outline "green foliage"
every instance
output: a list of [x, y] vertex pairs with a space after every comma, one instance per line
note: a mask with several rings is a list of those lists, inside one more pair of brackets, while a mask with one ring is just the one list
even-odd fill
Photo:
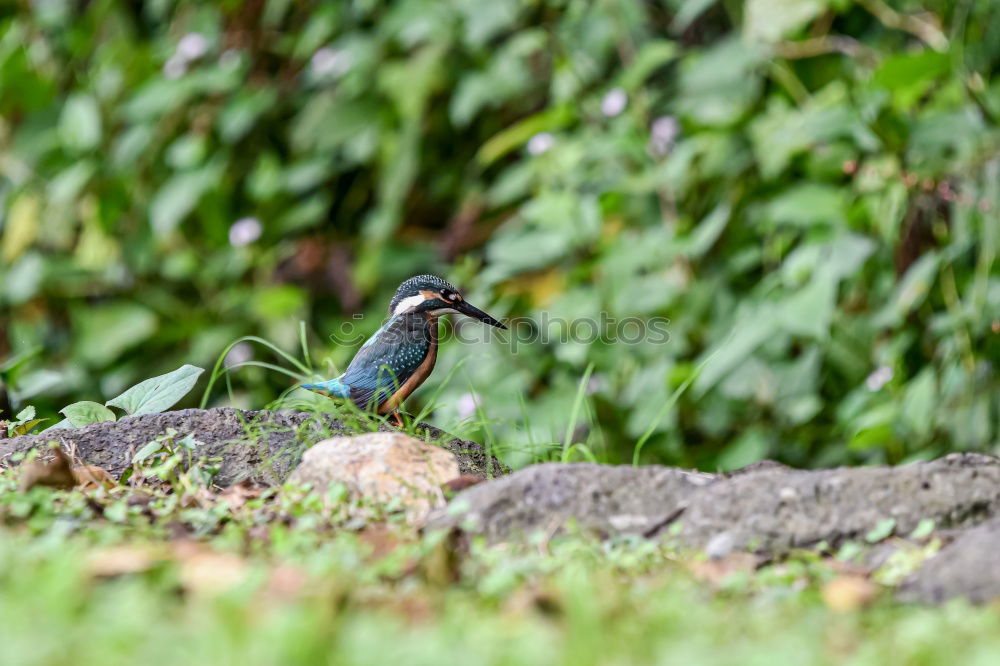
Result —
[[[184, 366], [164, 375], [148, 379], [130, 388], [120, 395], [110, 400], [104, 405], [91, 401], [81, 401], [68, 405], [59, 411], [67, 418], [51, 427], [53, 428], [77, 428], [100, 422], [117, 421], [117, 415], [109, 407], [118, 407], [130, 416], [163, 412], [170, 408], [192, 390], [203, 369], [188, 365]], [[18, 420], [9, 427], [10, 436], [27, 434], [34, 427], [46, 419], [33, 420], [35, 408], [30, 406], [17, 415]], [[19, 420], [26, 415], [31, 415], [23, 420]]]
[[4, 423], [5, 431], [7, 437], [14, 437], [28, 434], [47, 419], [35, 419], [36, 409], [32, 406], [28, 406], [15, 415], [14, 420]]
[[163, 435], [147, 443], [134, 454], [131, 460], [131, 466], [122, 476], [120, 483], [130, 482], [134, 486], [150, 478], [164, 482], [176, 492], [187, 493], [208, 487], [218, 471], [217, 461], [209, 460], [203, 457], [196, 457], [198, 442], [191, 434], [179, 438], [175, 430], [169, 429]]
[[[477, 541], [458, 551], [439, 533], [416, 534], [400, 512], [380, 515], [335, 489], [327, 496], [290, 485], [263, 489], [240, 485], [220, 494], [170, 463], [187, 450], [184, 442], [165, 437], [154, 444], [128, 484], [79, 490], [20, 489], [24, 468], [0, 470], [0, 633], [5, 661], [25, 666], [59, 663], [90, 665], [207, 663], [270, 664], [585, 664], [679, 662], [702, 664], [919, 664], [992, 663], [1000, 644], [996, 630], [1000, 609], [995, 603], [976, 607], [958, 600], [936, 607], [896, 603], [891, 590], [942, 547], [939, 537], [917, 543], [897, 538], [889, 556], [868, 581], [857, 573], [865, 568], [825, 558], [822, 547], [761, 564], [747, 553], [710, 561], [643, 539], [596, 540], [579, 534], [490, 548]], [[831, 599], [827, 587], [843, 581], [869, 586], [875, 598]], [[849, 541], [857, 555], [866, 547]]]
[[125, 3], [24, 3], [0, 12], [0, 376], [12, 414], [29, 400], [45, 415], [82, 396], [113, 396], [137, 381], [188, 363], [206, 366], [233, 340], [264, 338], [285, 354], [301, 345], [299, 321], [306, 321], [315, 358], [297, 361], [246, 343], [232, 348], [206, 402], [262, 407], [307, 373], [332, 374], [358, 346], [329, 340], [346, 322], [373, 333], [396, 284], [415, 272], [440, 272], [464, 287], [470, 300], [497, 314], [532, 318], [669, 317], [669, 343], [562, 340], [444, 346], [437, 372], [411, 402], [437, 423], [500, 444], [513, 465], [566, 452], [621, 462], [637, 458], [710, 468], [736, 466], [767, 455], [796, 464], [899, 461], [957, 450], [995, 450], [999, 440], [1000, 330], [1000, 132], [1000, 3], [985, 1], [640, 2], [411, 0], [393, 3]]
[[117, 418], [114, 412], [104, 405], [90, 401], [80, 401], [67, 406], [60, 411], [66, 418], [73, 427], [82, 427], [94, 423], [111, 421], [115, 421]]
[[148, 379], [132, 387], [106, 404], [117, 407], [133, 416], [161, 412], [167, 410], [193, 389], [203, 369], [189, 365], [184, 365], [176, 370], [161, 376]]

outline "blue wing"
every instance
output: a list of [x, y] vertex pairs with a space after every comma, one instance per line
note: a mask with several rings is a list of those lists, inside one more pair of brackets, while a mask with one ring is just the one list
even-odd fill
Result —
[[317, 384], [303, 385], [305, 389], [327, 391], [337, 397], [348, 398], [363, 409], [375, 409], [393, 395], [413, 374], [426, 358], [430, 348], [430, 333], [427, 320], [422, 317], [401, 315], [391, 319], [363, 344], [345, 372], [337, 378]]
[[370, 339], [361, 348], [341, 378], [342, 383], [350, 387], [350, 398], [361, 408], [376, 408], [392, 396], [413, 374], [425, 359], [430, 349], [430, 333], [427, 320], [422, 317], [402, 315], [391, 319]]

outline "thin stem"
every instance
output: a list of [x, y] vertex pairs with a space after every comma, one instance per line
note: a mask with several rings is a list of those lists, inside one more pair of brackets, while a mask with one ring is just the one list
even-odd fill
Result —
[[898, 12], [881, 0], [858, 0], [861, 5], [887, 27], [904, 31], [915, 36], [935, 50], [941, 52], [947, 51], [949, 47], [949, 40], [937, 25], [913, 15]]
[[582, 406], [590, 376], [594, 368], [594, 364], [592, 361], [587, 367], [579, 383], [570, 416], [565, 433], [563, 443], [563, 451], [562, 458], [564, 462], [566, 461], [573, 436]]

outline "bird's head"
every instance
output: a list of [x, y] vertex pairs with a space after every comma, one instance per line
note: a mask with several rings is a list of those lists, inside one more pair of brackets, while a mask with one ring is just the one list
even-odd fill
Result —
[[458, 290], [442, 278], [431, 275], [419, 275], [404, 281], [397, 290], [390, 304], [389, 311], [390, 315], [397, 315], [409, 313], [427, 313], [433, 316], [437, 316], [448, 313], [457, 313], [464, 314], [496, 327], [506, 329], [503, 324], [486, 313], [466, 302]]

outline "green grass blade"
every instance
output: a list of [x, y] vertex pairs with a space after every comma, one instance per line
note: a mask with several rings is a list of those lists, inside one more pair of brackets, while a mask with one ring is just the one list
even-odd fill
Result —
[[642, 448], [653, 434], [659, 424], [669, 411], [697, 378], [703, 369], [719, 352], [723, 348], [721, 348], [702, 361], [682, 384], [675, 389], [663, 405], [652, 420], [644, 433], [637, 443], [633, 453], [633, 466], [637, 466]]
[[572, 443], [572, 439], [582, 407], [590, 377], [594, 369], [594, 364], [592, 361], [587, 367], [579, 383], [570, 416], [565, 433], [563, 443], [563, 453], [562, 458], [565, 463], [567, 457], [567, 453]]
[[313, 366], [308, 346], [305, 321], [300, 320], [299, 325], [299, 340], [304, 361], [311, 375], [313, 371]]

